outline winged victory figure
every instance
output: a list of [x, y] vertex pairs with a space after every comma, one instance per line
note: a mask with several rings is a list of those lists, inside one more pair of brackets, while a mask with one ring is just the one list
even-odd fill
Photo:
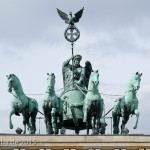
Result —
[[64, 20], [66, 24], [68, 24], [72, 26], [76, 23], [79, 22], [80, 17], [81, 18], [84, 8], [84, 7], [73, 15], [75, 16], [73, 18], [72, 13], [73, 12], [68, 13], [70, 14], [68, 15], [57, 8], [57, 11], [60, 17]]

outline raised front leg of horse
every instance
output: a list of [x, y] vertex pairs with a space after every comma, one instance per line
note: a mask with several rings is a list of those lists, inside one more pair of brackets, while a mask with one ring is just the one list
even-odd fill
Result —
[[15, 111], [16, 110], [12, 109], [9, 114], [9, 128], [12, 129], [13, 129], [12, 119], [11, 118], [14, 113], [15, 115]]
[[138, 109], [135, 109], [134, 111], [135, 117], [136, 117], [133, 125], [133, 129], [136, 129], [137, 127], [139, 115], [139, 113]]

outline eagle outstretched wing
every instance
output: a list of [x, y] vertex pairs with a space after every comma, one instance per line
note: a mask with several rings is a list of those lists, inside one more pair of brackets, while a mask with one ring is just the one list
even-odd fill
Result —
[[84, 7], [76, 13], [73, 15], [75, 15], [74, 20], [75, 23], [78, 22], [82, 15], [84, 8]]
[[57, 11], [59, 15], [65, 22], [65, 23], [69, 24], [69, 19], [68, 15], [57, 8]]

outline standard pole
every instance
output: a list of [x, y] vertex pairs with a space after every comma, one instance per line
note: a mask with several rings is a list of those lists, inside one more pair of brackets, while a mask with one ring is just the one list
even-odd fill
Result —
[[112, 117], [110, 117], [111, 119], [111, 135], [112, 133]]
[[39, 116], [39, 135], [40, 133], [40, 120], [41, 118]]
[[74, 55], [73, 51], [73, 47], [74, 43], [73, 42], [71, 43], [72, 49], [71, 47], [72, 51], [72, 75], [73, 79], [72, 77], [73, 84], [73, 88], [74, 86], [74, 68], [73, 55]]

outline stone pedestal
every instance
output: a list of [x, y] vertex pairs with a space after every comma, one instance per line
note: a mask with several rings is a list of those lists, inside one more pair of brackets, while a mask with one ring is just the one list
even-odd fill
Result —
[[95, 149], [99, 150], [118, 150], [122, 149], [123, 150], [125, 149], [130, 150], [134, 149], [135, 150], [150, 150], [150, 136], [148, 135], [106, 135], [100, 136], [102, 135], [96, 136], [92, 135], [88, 136], [84, 136], [80, 135], [81, 136], [70, 135], [66, 135], [62, 136], [58, 135], [57, 136], [39, 135], [18, 135], [0, 134], [0, 148], [1, 150], [16, 149], [24, 149], [29, 150], [33, 149], [37, 150], [42, 149], [52, 149], [62, 150], [66, 149], [67, 150], [71, 149], [84, 150], [90, 149], [91, 150]]

